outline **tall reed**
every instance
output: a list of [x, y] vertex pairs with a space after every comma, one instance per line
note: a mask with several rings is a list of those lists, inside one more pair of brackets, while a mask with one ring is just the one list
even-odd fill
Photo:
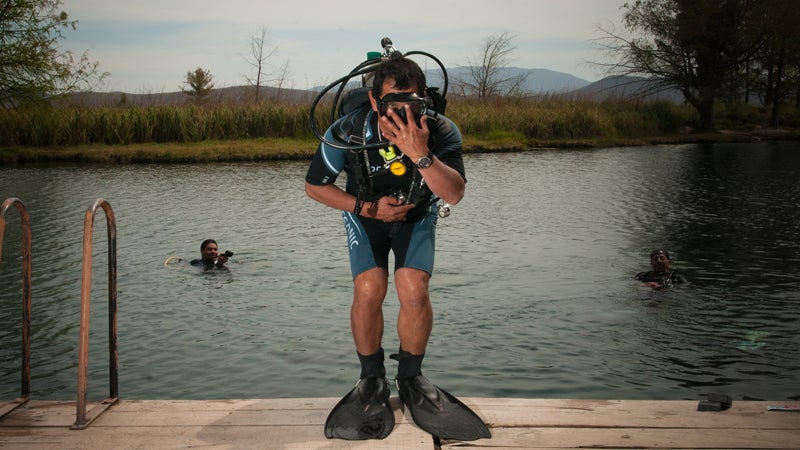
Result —
[[162, 143], [166, 142], [185, 143], [209, 140], [227, 140], [265, 137], [270, 138], [298, 137], [303, 138], [311, 136], [308, 124], [308, 107], [304, 105], [276, 104], [248, 105], [224, 104], [204, 106], [186, 104], [180, 105], [73, 107], [42, 107], [20, 110], [0, 110], [0, 146], [46, 146], [53, 145], [110, 144]]
[[[220, 103], [200, 106], [194, 104], [79, 106], [45, 107], [17, 110], [0, 110], [0, 146], [58, 146], [92, 144], [189, 143], [210, 140], [229, 140], [263, 138], [314, 138], [309, 126], [308, 104], [272, 103], [253, 104]], [[450, 100], [447, 113], [460, 127], [462, 134], [487, 139], [493, 136], [513, 134], [527, 141], [565, 139], [641, 137], [675, 133], [691, 119], [693, 114], [689, 107], [665, 102], [633, 102], [621, 99], [598, 101], [544, 95], [531, 98], [503, 98], [487, 102], [458, 98]], [[323, 104], [317, 109], [316, 120], [322, 133], [325, 128], [329, 107]]]
[[563, 98], [556, 96], [542, 96], [524, 99], [504, 98], [488, 102], [479, 102], [475, 100], [453, 101], [448, 107], [448, 114], [459, 126], [463, 134], [487, 138], [493, 133], [500, 131], [516, 132], [530, 140], [576, 139], [583, 138], [628, 138], [675, 133], [691, 118], [692, 112], [685, 107], [666, 102], [633, 102], [625, 100], [610, 100], [598, 101]]

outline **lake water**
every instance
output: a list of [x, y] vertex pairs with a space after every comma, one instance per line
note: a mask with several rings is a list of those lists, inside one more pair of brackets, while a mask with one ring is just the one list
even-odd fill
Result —
[[[800, 400], [800, 396], [800, 142], [768, 142], [753, 144], [680, 145], [466, 155], [467, 195], [439, 225], [436, 266], [431, 293], [436, 321], [423, 368], [432, 381], [461, 396], [612, 399], [696, 399], [709, 392], [726, 393], [736, 399]], [[308, 199], [302, 188], [307, 161], [185, 165], [66, 165], [0, 167], [0, 199], [19, 197], [29, 209], [33, 231], [33, 328], [32, 398], [75, 399], [77, 386], [77, 360], [83, 216], [93, 199], [106, 198], [116, 212], [118, 231], [120, 396], [129, 399], [201, 399], [341, 396], [355, 383], [359, 369], [347, 322], [352, 287], [340, 214]], [[0, 399], [19, 396], [20, 244], [20, 218], [13, 208], [8, 213], [0, 273]], [[90, 400], [108, 395], [105, 218], [101, 209], [95, 221], [89, 387]], [[670, 250], [675, 264], [691, 284], [660, 292], [636, 283], [631, 276], [649, 268], [648, 252], [662, 245]], [[206, 273], [187, 262], [199, 255], [199, 243], [210, 236], [235, 253], [228, 270]], [[387, 353], [395, 351], [397, 302], [392, 286], [385, 304]], [[397, 363], [387, 360], [387, 372], [393, 377]], [[170, 255], [184, 260], [164, 265]]]

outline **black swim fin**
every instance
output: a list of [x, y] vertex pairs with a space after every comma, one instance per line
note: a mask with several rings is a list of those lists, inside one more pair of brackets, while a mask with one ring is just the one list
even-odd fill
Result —
[[383, 378], [369, 377], [361, 379], [355, 387], [337, 403], [328, 415], [325, 425], [325, 437], [330, 438], [336, 438], [350, 440], [383, 439], [391, 433], [395, 425], [394, 414], [389, 403], [390, 392], [388, 382]]
[[455, 397], [442, 389], [432, 384], [422, 374], [396, 381], [402, 403], [408, 408], [415, 423], [422, 429], [434, 436], [443, 439], [466, 441], [476, 440], [482, 438], [491, 438], [491, 434], [487, 426], [479, 416]]

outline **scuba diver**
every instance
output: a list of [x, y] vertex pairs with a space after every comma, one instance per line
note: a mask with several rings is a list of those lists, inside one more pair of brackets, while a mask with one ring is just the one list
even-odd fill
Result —
[[191, 260], [190, 264], [194, 266], [203, 267], [207, 269], [216, 268], [221, 269], [226, 268], [225, 265], [230, 257], [233, 256], [233, 252], [229, 251], [229, 250], [222, 254], [217, 253], [219, 252], [218, 245], [216, 241], [212, 239], [206, 239], [201, 243], [200, 250], [200, 258]]
[[[449, 205], [456, 205], [463, 197], [466, 183], [460, 130], [444, 115], [444, 94], [426, 86], [425, 74], [409, 56], [415, 54], [431, 55], [421, 52], [399, 53], [385, 37], [383, 57], [368, 60], [320, 93], [311, 108], [311, 126], [320, 142], [306, 175], [305, 188], [309, 197], [329, 207], [342, 211], [354, 288], [350, 317], [351, 330], [361, 368], [358, 384], [330, 411], [325, 426], [325, 437], [354, 440], [386, 438], [394, 427], [394, 414], [389, 403], [390, 389], [387, 381], [382, 343], [384, 327], [382, 305], [388, 290], [389, 252], [394, 253], [394, 280], [400, 305], [397, 321], [400, 349], [390, 358], [398, 361], [396, 384], [400, 398], [419, 427], [440, 439], [471, 440], [492, 437], [483, 420], [456, 398], [434, 385], [422, 375], [421, 367], [432, 328], [432, 308], [429, 296], [429, 282], [433, 269], [437, 217], [449, 214]], [[332, 106], [332, 124], [322, 137], [316, 130], [314, 111], [319, 100], [338, 83], [342, 86]], [[339, 95], [349, 79], [362, 75], [363, 87], [340, 99]], [[334, 183], [342, 171], [347, 175], [344, 190]], [[436, 201], [446, 202], [437, 210]]]
[[687, 283], [687, 279], [677, 271], [671, 268], [671, 264], [669, 252], [663, 249], [655, 249], [650, 254], [651, 266], [653, 270], [650, 271], [640, 272], [635, 275], [635, 279], [655, 288], [670, 287], [675, 285]]

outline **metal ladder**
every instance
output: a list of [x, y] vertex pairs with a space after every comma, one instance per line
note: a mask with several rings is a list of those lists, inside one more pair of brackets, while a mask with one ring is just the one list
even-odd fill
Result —
[[32, 264], [31, 247], [31, 231], [29, 215], [26, 208], [19, 198], [9, 198], [4, 201], [0, 210], [0, 262], [2, 262], [2, 251], [6, 220], [6, 211], [13, 206], [17, 209], [21, 216], [22, 226], [22, 329], [21, 393], [19, 397], [12, 401], [0, 404], [0, 418], [30, 400], [30, 374], [31, 352], [30, 336], [31, 328], [31, 268]]
[[[79, 343], [78, 354], [78, 378], [76, 420], [70, 429], [83, 429], [119, 399], [118, 388], [117, 312], [117, 264], [116, 221], [112, 208], [106, 200], [99, 198], [90, 205], [85, 213], [83, 245]], [[108, 238], [108, 290], [109, 338], [109, 396], [87, 413], [87, 397], [90, 307], [91, 297], [92, 247], [94, 220], [98, 208], [103, 208], [106, 217]], [[3, 204], [0, 214], [0, 256], [5, 228], [5, 213], [12, 205], [18, 209], [22, 217], [23, 263], [22, 273], [23, 279], [22, 382], [21, 397], [0, 407], [0, 418], [30, 400], [30, 376], [31, 280], [31, 236], [29, 215], [23, 203], [18, 198], [9, 198]]]

